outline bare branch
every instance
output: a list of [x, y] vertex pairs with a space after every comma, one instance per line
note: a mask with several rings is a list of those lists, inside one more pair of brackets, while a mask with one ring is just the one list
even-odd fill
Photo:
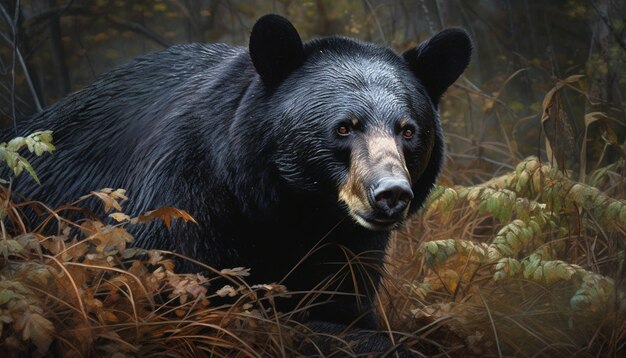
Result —
[[139, 34], [143, 35], [164, 47], [168, 47], [173, 45], [154, 31], [138, 23], [129, 20], [118, 18], [113, 16], [93, 13], [87, 7], [79, 5], [72, 5], [70, 6], [65, 6], [48, 9], [28, 19], [29, 22], [38, 23], [42, 22], [54, 17], [67, 16], [85, 16], [89, 17], [102, 16], [110, 23]]
[[11, 46], [15, 49], [16, 56], [19, 61], [25, 76], [28, 86], [33, 98], [37, 111], [42, 111], [42, 107], [40, 103], [35, 89], [30, 76], [25, 62], [21, 52], [13, 42], [13, 41], [4, 34], [0, 32], [0, 36]]
[[382, 39], [383, 44], [387, 44], [387, 39], [386, 41], [385, 35], [380, 22], [377, 15], [376, 16], [375, 10], [372, 6], [369, 0], [364, 0], [364, 2], [368, 8], [377, 26], [377, 28]]
[[608, 27], [609, 31], [614, 38], [617, 43], [622, 49], [622, 50], [626, 51], [626, 42], [611, 23], [607, 15], [600, 10], [594, 0], [588, 0], [596, 13], [606, 26]]
[[15, 9], [13, 18], [10, 16], [4, 6], [0, 3], [0, 11], [4, 17], [6, 22], [11, 29], [13, 36], [11, 40], [5, 33], [0, 33], [0, 36], [8, 43], [12, 46], [13, 52], [11, 70], [11, 74], [12, 78], [11, 83], [11, 104], [12, 118], [14, 130], [17, 134], [17, 122], [15, 99], [15, 92], [16, 58], [17, 58], [21, 66], [35, 105], [38, 112], [42, 111], [42, 107], [40, 103], [25, 62], [17, 44], [19, 12], [20, 6], [20, 1], [16, 0]]
[[154, 41], [164, 47], [168, 47], [172, 44], [152, 30], [138, 23], [123, 19], [120, 19], [109, 16], [106, 16], [107, 21], [111, 23], [127, 29], [134, 32], [141, 34]]

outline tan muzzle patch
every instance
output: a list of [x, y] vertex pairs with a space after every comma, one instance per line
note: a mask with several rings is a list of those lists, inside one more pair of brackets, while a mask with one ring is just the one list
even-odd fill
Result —
[[370, 229], [380, 229], [374, 224], [364, 219], [375, 211], [369, 200], [369, 191], [371, 186], [381, 178], [388, 177], [401, 177], [406, 178], [411, 182], [403, 155], [400, 151], [396, 142], [391, 135], [378, 135], [376, 136], [368, 136], [355, 144], [352, 150], [348, 174], [344, 183], [339, 189], [338, 200], [346, 204], [350, 214], [359, 224]]

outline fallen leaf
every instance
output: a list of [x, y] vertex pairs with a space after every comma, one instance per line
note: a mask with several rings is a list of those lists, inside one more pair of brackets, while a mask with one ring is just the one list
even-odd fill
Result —
[[25, 324], [22, 333], [23, 340], [31, 339], [37, 348], [38, 353], [42, 354], [46, 354], [52, 341], [52, 333], [54, 329], [54, 324], [40, 314], [26, 311], [25, 314]]
[[183, 210], [171, 207], [162, 207], [155, 210], [151, 211], [130, 220], [132, 224], [140, 223], [144, 223], [156, 219], [160, 219], [164, 221], [165, 225], [169, 228], [171, 225], [171, 218], [179, 219], [183, 219], [186, 223], [190, 221], [196, 224], [198, 223], [195, 220], [190, 214]]

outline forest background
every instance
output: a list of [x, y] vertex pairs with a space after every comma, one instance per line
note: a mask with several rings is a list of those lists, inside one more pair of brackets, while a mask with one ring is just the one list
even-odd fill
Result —
[[[328, 35], [344, 35], [388, 46], [400, 52], [444, 28], [458, 26], [469, 30], [476, 48], [469, 68], [446, 95], [440, 106], [447, 147], [446, 165], [438, 187], [421, 214], [394, 238], [390, 251], [389, 279], [381, 303], [389, 329], [410, 332], [415, 349], [449, 353], [535, 356], [608, 355], [626, 351], [625, 250], [626, 203], [624, 193], [626, 115], [626, 2], [614, 0], [395, 0], [313, 1], [137, 0], [2, 0], [0, 10], [0, 122], [7, 127], [94, 81], [98, 75], [137, 56], [181, 42], [223, 42], [246, 46], [251, 26], [258, 17], [270, 11], [289, 17], [305, 40]], [[39, 315], [53, 326], [34, 320], [43, 330], [38, 340], [24, 333], [25, 326], [5, 319], [4, 342], [15, 333], [14, 348], [53, 349], [43, 336], [64, 337], [54, 316]], [[23, 247], [5, 250], [28, 262], [31, 253]], [[0, 307], [10, 313], [12, 299], [0, 299]], [[122, 319], [100, 314], [99, 323]], [[138, 337], [132, 346], [147, 347]]]

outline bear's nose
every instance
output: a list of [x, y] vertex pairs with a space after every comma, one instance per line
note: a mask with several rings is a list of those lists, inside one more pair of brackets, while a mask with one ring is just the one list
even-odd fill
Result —
[[406, 179], [390, 178], [383, 178], [378, 183], [372, 193], [374, 204], [377, 209], [390, 217], [395, 217], [401, 214], [405, 210], [409, 203], [413, 198], [413, 194], [410, 185]]

